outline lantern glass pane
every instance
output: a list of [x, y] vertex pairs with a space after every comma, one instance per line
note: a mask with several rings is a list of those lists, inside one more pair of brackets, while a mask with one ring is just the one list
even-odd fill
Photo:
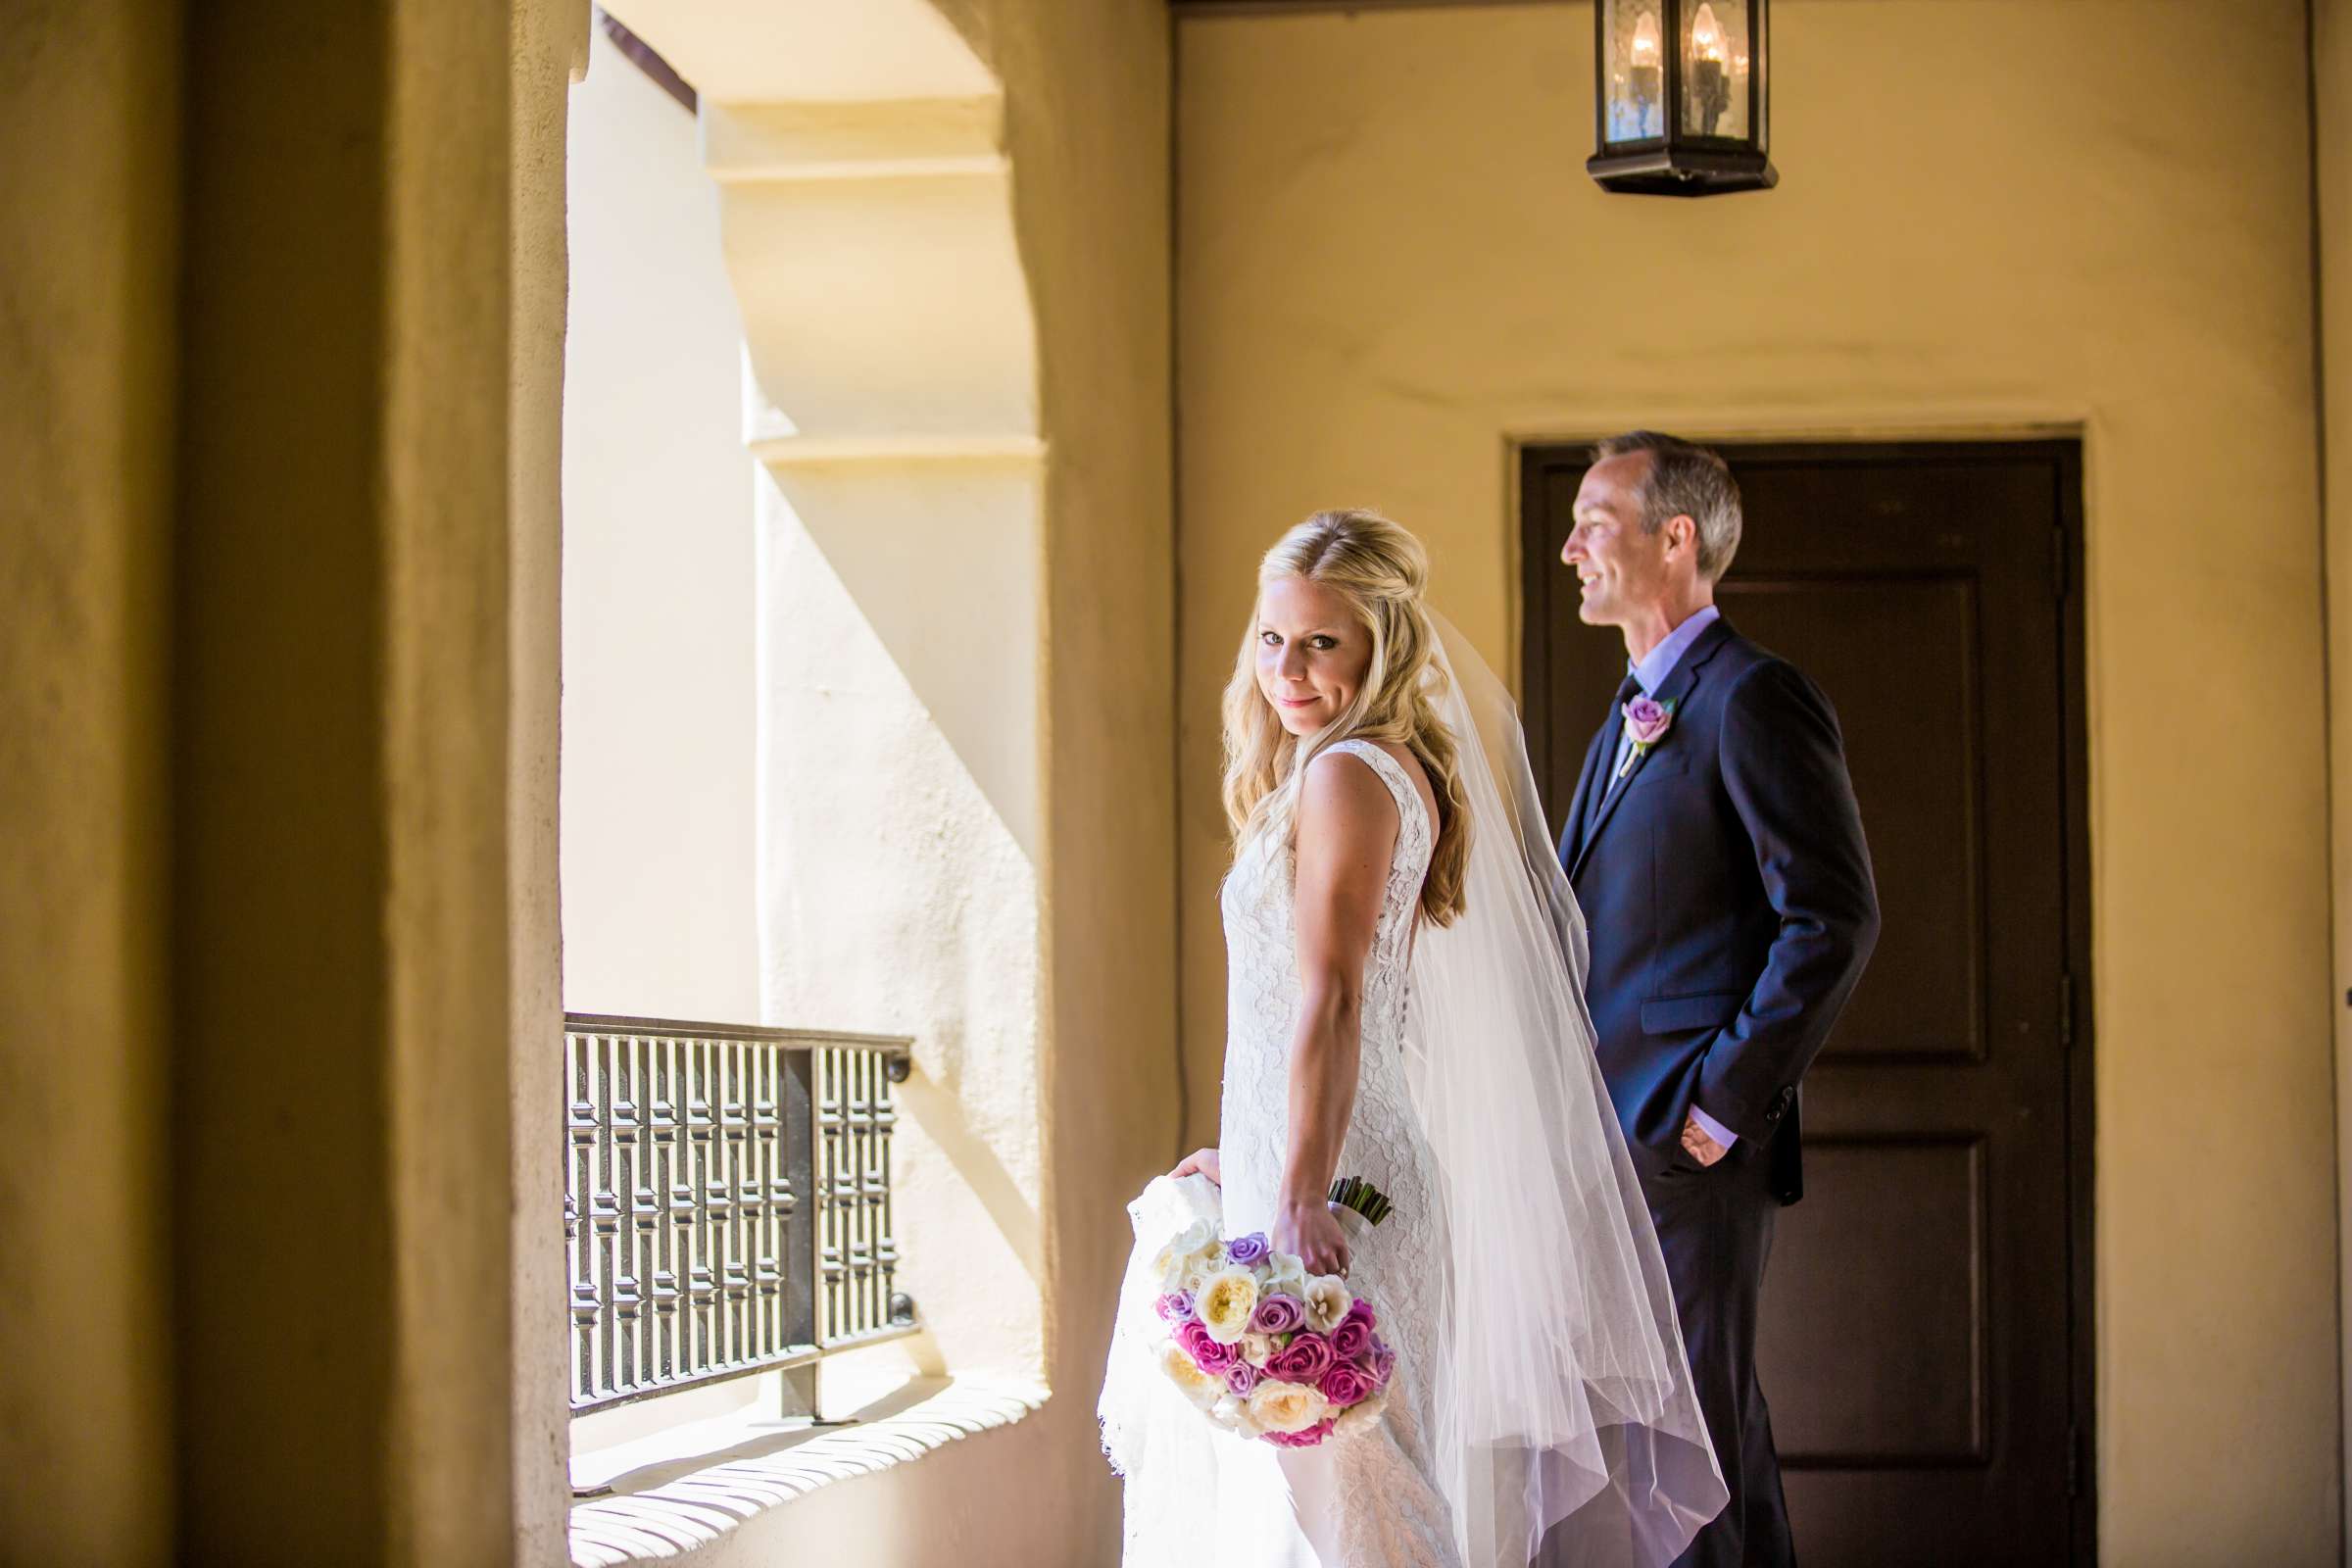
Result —
[[1749, 0], [1703, 0], [1687, 13], [1682, 40], [1683, 103], [1682, 131], [1688, 135], [1749, 139], [1749, 94], [1753, 34]]
[[1656, 0], [1602, 0], [1606, 10], [1603, 48], [1603, 83], [1607, 108], [1605, 140], [1614, 143], [1664, 137], [1666, 128], [1663, 90], [1666, 18]]

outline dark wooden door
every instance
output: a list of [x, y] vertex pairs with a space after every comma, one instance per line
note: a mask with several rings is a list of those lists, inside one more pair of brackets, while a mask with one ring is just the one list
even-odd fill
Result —
[[[2089, 1431], [2088, 1063], [2081, 649], [2079, 447], [2038, 443], [1725, 447], [1744, 496], [1745, 537], [1717, 600], [1738, 629], [1807, 670], [1837, 705], [1877, 874], [1885, 925], [1875, 956], [1837, 1031], [1802, 1085], [1807, 1197], [1781, 1215], [1765, 1290], [1759, 1363], [1783, 1459], [1799, 1558], [1811, 1566], [2092, 1562]], [[1525, 693], [1531, 746], [1557, 832], [1586, 748], [1626, 666], [1618, 634], [1579, 623], [1574, 577], [1557, 561], [1587, 455], [1582, 448], [1531, 448], [1524, 454]]]

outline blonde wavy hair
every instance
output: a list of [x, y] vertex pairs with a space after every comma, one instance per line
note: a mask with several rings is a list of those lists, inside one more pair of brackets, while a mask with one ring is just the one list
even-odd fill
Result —
[[1292, 842], [1299, 784], [1312, 759], [1338, 740], [1358, 739], [1404, 744], [1419, 760], [1433, 786], [1440, 820], [1432, 859], [1421, 890], [1421, 911], [1435, 925], [1446, 926], [1462, 912], [1471, 829], [1455, 742], [1437, 716], [1432, 696], [1443, 673], [1436, 667], [1437, 633], [1423, 601], [1429, 559], [1420, 541], [1396, 522], [1367, 510], [1319, 511], [1287, 532], [1262, 559], [1258, 585], [1298, 576], [1336, 589], [1352, 604], [1371, 638], [1371, 660], [1364, 679], [1348, 708], [1326, 727], [1302, 740], [1288, 733], [1259, 688], [1255, 669], [1257, 631], [1254, 603], [1223, 705], [1225, 761], [1222, 799], [1239, 847], [1264, 832]]

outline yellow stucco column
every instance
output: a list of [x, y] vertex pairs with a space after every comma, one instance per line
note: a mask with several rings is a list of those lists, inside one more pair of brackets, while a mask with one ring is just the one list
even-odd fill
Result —
[[170, 575], [177, 130], [178, 6], [150, 0], [60, 0], [11, 10], [14, 67], [0, 72], [0, 319], [9, 322], [0, 368], [0, 1557], [28, 1562], [161, 1563], [171, 1559], [171, 1287], [168, 1240], [166, 627]]
[[[2317, 0], [2313, 9], [2314, 175], [2319, 342], [2324, 547], [2327, 568], [2331, 838], [2332, 985], [2336, 1068], [2336, 1132], [2339, 1333], [2346, 1336], [2340, 1364], [2345, 1409], [2352, 1409], [2352, 1320], [2345, 1312], [2352, 1296], [2352, 5], [2343, 0]], [[2352, 1492], [2352, 1425], [2344, 1425], [2344, 1478]]]
[[312, 12], [297, 28], [270, 7], [213, 7], [189, 38], [174, 705], [174, 1235], [182, 1553], [196, 1559], [435, 1563], [504, 1559], [512, 1544], [510, 1234], [509, 623], [510, 40], [507, 9], [454, 0], [366, 0]]

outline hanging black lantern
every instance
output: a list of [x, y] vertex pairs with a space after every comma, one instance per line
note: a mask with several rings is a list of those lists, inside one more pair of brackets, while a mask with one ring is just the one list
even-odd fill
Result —
[[1767, 158], [1766, 0], [1595, 0], [1597, 149], [1587, 170], [1603, 188], [1621, 192], [1692, 196], [1770, 188], [1778, 176]]

